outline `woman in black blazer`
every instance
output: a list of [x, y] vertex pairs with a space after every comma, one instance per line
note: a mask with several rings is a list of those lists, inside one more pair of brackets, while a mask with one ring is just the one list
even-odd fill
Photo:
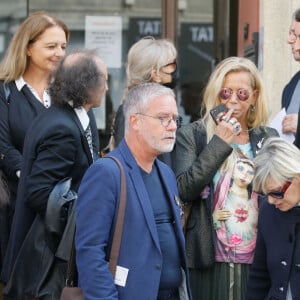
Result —
[[[0, 212], [0, 269], [5, 255], [14, 210], [17, 188], [23, 161], [23, 146], [26, 133], [34, 118], [51, 106], [51, 98], [48, 92], [48, 86], [53, 74], [62, 58], [65, 56], [66, 49], [69, 38], [69, 31], [66, 25], [60, 20], [43, 12], [36, 12], [31, 15], [22, 23], [12, 39], [5, 56], [0, 65], [0, 161], [0, 167], [3, 171], [6, 178], [9, 189], [10, 197], [10, 204], [3, 207]], [[94, 146], [94, 153], [98, 152], [99, 146], [98, 134], [94, 117], [92, 111], [90, 111], [91, 126]]]
[[300, 152], [298, 148], [286, 141], [280, 138], [269, 138], [264, 145], [254, 160], [255, 168], [255, 176], [253, 182], [253, 189], [266, 197], [260, 208], [258, 223], [258, 230], [254, 261], [251, 268], [248, 281], [246, 299], [249, 300], [263, 300], [272, 299], [283, 300], [300, 299], [300, 197]]
[[61, 21], [43, 12], [38, 12], [29, 16], [21, 25], [13, 37], [4, 57], [0, 65], [0, 110], [1, 114], [0, 121], [0, 166], [4, 173], [8, 184], [10, 196], [10, 204], [2, 208], [0, 214], [0, 242], [1, 246], [0, 257], [0, 262], [2, 262], [5, 252], [14, 210], [17, 188], [22, 162], [23, 145], [26, 132], [31, 123], [35, 117], [51, 105], [51, 100], [47, 89], [52, 73], [56, 69], [59, 62], [64, 57], [69, 35], [68, 27]]

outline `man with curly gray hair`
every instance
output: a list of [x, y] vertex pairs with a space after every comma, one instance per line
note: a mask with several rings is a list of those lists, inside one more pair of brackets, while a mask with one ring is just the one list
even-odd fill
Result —
[[38, 241], [33, 242], [31, 252], [32, 257], [25, 257], [23, 250], [26, 238], [34, 223], [38, 217], [45, 218], [50, 194], [56, 185], [65, 178], [72, 178], [71, 190], [77, 192], [81, 180], [85, 172], [94, 159], [91, 145], [85, 133], [89, 126], [89, 118], [88, 113], [91, 108], [99, 106], [107, 90], [107, 69], [105, 64], [94, 51], [83, 50], [69, 54], [64, 58], [55, 75], [49, 90], [53, 104], [47, 111], [36, 118], [29, 129], [24, 143], [24, 163], [22, 168], [12, 231], [9, 243], [10, 260], [14, 266], [5, 289], [6, 299], [30, 299], [35, 298], [44, 299], [59, 299], [62, 287], [64, 286], [67, 261], [59, 260], [55, 257], [50, 270], [45, 270], [45, 255], [51, 251], [55, 254], [57, 245], [49, 245], [48, 236], [44, 236], [42, 247], [37, 248]]

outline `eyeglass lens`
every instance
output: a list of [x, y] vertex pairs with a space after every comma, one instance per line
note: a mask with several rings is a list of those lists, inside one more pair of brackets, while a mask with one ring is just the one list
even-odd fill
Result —
[[177, 128], [181, 127], [182, 117], [178, 116], [179, 117], [174, 116], [170, 118], [166, 117], [165, 118], [163, 117], [161, 118], [161, 122], [164, 127], [168, 127], [170, 124], [172, 120], [176, 123]]
[[170, 74], [169, 75], [176, 71], [177, 69], [177, 64], [176, 59], [175, 61], [167, 64], [161, 67], [160, 70], [161, 71], [166, 74]]
[[265, 195], [266, 194], [260, 194], [263, 196], [270, 196], [277, 199], [283, 199], [284, 197], [284, 195], [287, 190], [291, 184], [292, 183], [291, 181], [287, 181], [282, 188], [281, 191], [278, 191], [270, 192]]
[[[245, 101], [249, 98], [250, 94], [250, 92], [246, 89], [240, 89], [235, 92], [237, 97], [240, 101]], [[220, 98], [224, 100], [228, 100], [232, 95], [233, 94], [233, 90], [230, 88], [222, 88], [219, 94]]]

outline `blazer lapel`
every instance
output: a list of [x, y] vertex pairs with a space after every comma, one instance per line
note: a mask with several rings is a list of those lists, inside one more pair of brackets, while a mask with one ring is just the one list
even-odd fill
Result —
[[[180, 212], [178, 214], [178, 209], [180, 210], [180, 205], [178, 197], [174, 195], [174, 191], [172, 192], [171, 188], [170, 190], [170, 185], [167, 180], [168, 176], [164, 176], [164, 175], [159, 167], [159, 164], [156, 163], [158, 171], [162, 180], [162, 183], [165, 188], [167, 196], [167, 200], [169, 201], [172, 212], [175, 220], [175, 224], [177, 232], [176, 236], [177, 236], [179, 242], [178, 245], [180, 247], [182, 256], [184, 259], [185, 253], [185, 249], [181, 246], [185, 244], [182, 225], [180, 217]], [[179, 232], [183, 232], [180, 235]]]
[[[152, 211], [153, 211], [147, 190], [146, 190], [142, 176], [138, 166], [135, 159], [129, 149], [125, 141], [123, 139], [118, 147], [128, 167], [129, 171], [128, 172], [132, 185], [135, 190], [137, 197], [138, 204], [140, 205], [147, 224], [150, 232], [157, 248], [160, 249], [160, 246], [157, 233], [155, 221]], [[167, 193], [168, 198], [171, 198], [169, 190], [165, 181], [163, 183], [166, 187], [168, 192]]]
[[82, 126], [81, 123], [73, 109], [70, 107], [71, 111], [72, 109], [72, 114], [74, 121], [76, 124], [80, 132], [81, 139], [83, 147], [84, 150], [87, 156], [89, 164], [91, 165], [93, 162], [93, 158], [91, 154], [91, 153], [86, 137]]
[[[260, 129], [256, 129], [252, 132], [250, 132], [250, 140], [251, 146], [253, 150], [253, 153], [254, 157], [255, 157], [262, 147], [264, 142], [266, 138], [266, 132]], [[259, 132], [256, 131], [259, 130]]]
[[151, 233], [153, 239], [158, 249], [160, 249], [160, 247], [157, 233], [156, 228], [155, 219], [154, 219], [152, 211], [153, 211], [147, 190], [145, 189], [143, 180], [141, 175], [136, 166], [129, 174], [133, 184], [132, 184], [135, 189], [137, 195], [137, 199], [141, 207], [148, 226], [149, 230]]
[[157, 166], [158, 171], [162, 180], [162, 184], [164, 187], [166, 192], [167, 200], [169, 201], [172, 211], [173, 215], [176, 220], [176, 224], [181, 224], [180, 215], [178, 215], [178, 211], [176, 211], [177, 207], [179, 210], [180, 208], [179, 198], [170, 190], [170, 186], [167, 181], [167, 176], [164, 176], [161, 171], [158, 164], [156, 164]]
[[34, 96], [30, 90], [27, 85], [24, 85], [22, 89], [22, 92], [25, 97], [32, 106], [33, 107], [34, 107], [37, 112], [41, 112], [45, 110], [46, 109], [44, 105]]

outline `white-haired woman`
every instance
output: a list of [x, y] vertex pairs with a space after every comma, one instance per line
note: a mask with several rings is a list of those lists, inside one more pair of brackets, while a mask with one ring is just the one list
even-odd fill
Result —
[[264, 201], [260, 208], [257, 239], [254, 261], [250, 272], [246, 297], [247, 300], [280, 299], [288, 300], [295, 299], [300, 299], [300, 199], [300, 150], [292, 144], [280, 138], [270, 138], [265, 144], [254, 160], [255, 170], [255, 175], [253, 181], [253, 189], [266, 197], [268, 201]]
[[[167, 39], [155, 39], [150, 36], [148, 36], [141, 39], [131, 46], [128, 53], [126, 70], [127, 82], [124, 91], [124, 98], [130, 89], [140, 84], [150, 82], [155, 82], [170, 88], [174, 89], [177, 85], [179, 78], [176, 57], [177, 59], [177, 51], [173, 43]], [[123, 105], [121, 104], [118, 109], [115, 120], [114, 129], [114, 138], [115, 146], [118, 145], [124, 136], [124, 122]], [[159, 157], [164, 161], [171, 166], [171, 158], [169, 154], [164, 154]]]

